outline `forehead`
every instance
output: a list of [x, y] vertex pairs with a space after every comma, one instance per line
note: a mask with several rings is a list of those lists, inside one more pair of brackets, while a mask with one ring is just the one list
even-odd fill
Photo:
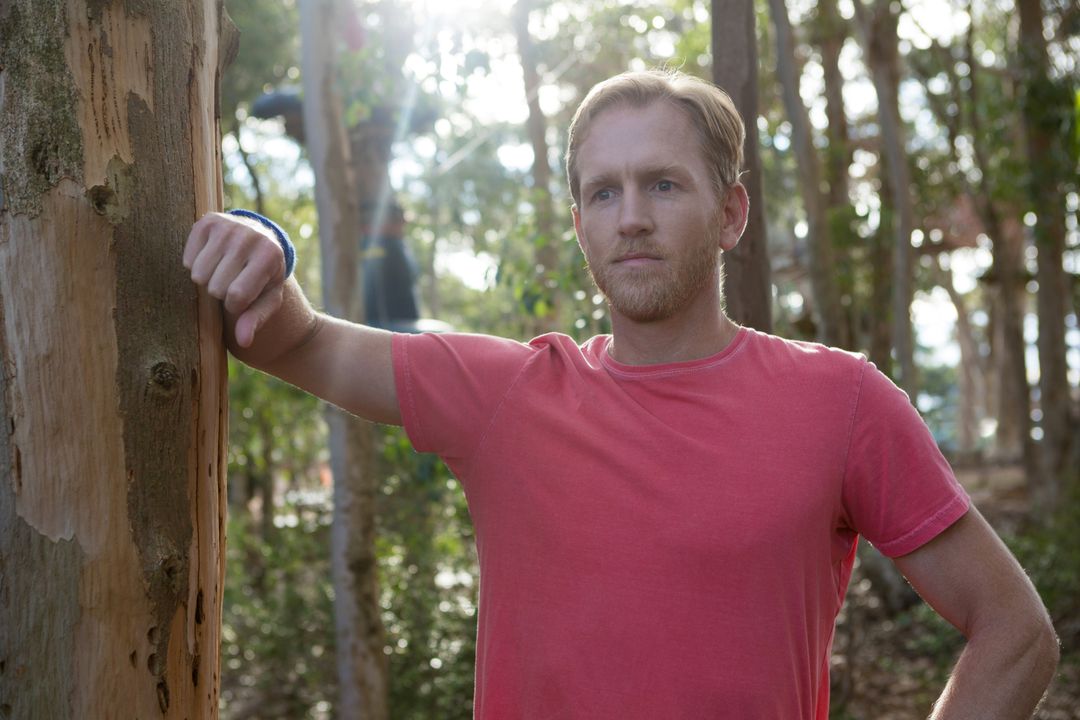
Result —
[[637, 167], [675, 164], [682, 165], [692, 172], [708, 175], [699, 133], [684, 110], [670, 102], [658, 101], [643, 107], [620, 104], [603, 110], [592, 119], [587, 134], [579, 148], [577, 162], [578, 173], [582, 181], [599, 174], [608, 174]]

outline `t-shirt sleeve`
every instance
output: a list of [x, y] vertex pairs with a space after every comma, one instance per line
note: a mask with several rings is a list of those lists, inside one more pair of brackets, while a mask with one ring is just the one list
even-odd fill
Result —
[[477, 334], [450, 333], [394, 334], [392, 341], [393, 364], [397, 397], [404, 428], [417, 451], [437, 453], [448, 461], [467, 461], [484, 436], [499, 406], [534, 352], [529, 346], [512, 340]]
[[925, 423], [904, 393], [872, 364], [864, 362], [851, 430], [843, 493], [844, 508], [849, 526], [864, 536], [884, 555], [896, 557], [912, 552], [935, 537], [963, 515], [969, 509], [970, 501], [938, 447]]

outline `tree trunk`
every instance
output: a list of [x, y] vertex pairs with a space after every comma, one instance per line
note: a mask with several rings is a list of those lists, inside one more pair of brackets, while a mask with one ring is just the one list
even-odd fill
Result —
[[836, 0], [819, 0], [814, 28], [816, 43], [820, 50], [826, 103], [828, 149], [824, 166], [824, 179], [826, 187], [826, 222], [836, 268], [835, 275], [844, 325], [843, 334], [850, 349], [862, 347], [855, 323], [857, 303], [856, 261], [851, 252], [864, 243], [851, 226], [855, 215], [849, 195], [849, 168], [853, 159], [843, 95], [844, 79], [839, 66], [839, 60], [848, 32], [847, 21], [841, 17], [836, 6]]
[[979, 171], [978, 189], [972, 192], [980, 217], [986, 226], [992, 245], [993, 265], [988, 275], [995, 286], [990, 292], [993, 323], [991, 342], [991, 356], [996, 369], [993, 396], [997, 404], [993, 409], [997, 419], [993, 454], [999, 459], [1022, 460], [1029, 485], [1037, 483], [1039, 477], [1037, 449], [1031, 436], [1031, 396], [1026, 367], [1026, 347], [1023, 331], [1025, 280], [1023, 266], [1024, 239], [1021, 234], [1012, 230], [1017, 224], [1006, 225], [993, 198], [1000, 196], [990, 184], [994, 174], [982, 142], [976, 141], [983, 136], [980, 108], [980, 75], [974, 49], [975, 28], [972, 22], [965, 37], [965, 57], [969, 69], [968, 96], [969, 120], [974, 158]]
[[852, 153], [849, 141], [849, 132], [843, 98], [844, 79], [839, 66], [839, 60], [847, 35], [846, 22], [840, 15], [836, 6], [836, 0], [819, 0], [818, 4], [815, 34], [820, 48], [824, 79], [828, 126], [826, 130], [829, 142], [825, 176], [827, 184], [828, 204], [831, 209], [850, 204], [848, 176]]
[[978, 429], [984, 407], [981, 403], [985, 395], [982, 389], [982, 382], [985, 374], [965, 297], [955, 290], [952, 270], [939, 270], [938, 281], [948, 294], [957, 313], [956, 337], [960, 353], [960, 361], [958, 369], [958, 388], [959, 392], [957, 422], [958, 454], [966, 460], [974, 459], [979, 434]]
[[[327, 418], [334, 487], [334, 513], [331, 548], [334, 584], [339, 698], [334, 716], [345, 719], [384, 720], [387, 716], [387, 675], [383, 635], [377, 600], [374, 501], [377, 483], [372, 468], [372, 426], [336, 408], [328, 407]], [[300, 7], [306, 143], [315, 178], [325, 307], [330, 314], [358, 322], [363, 320], [359, 246], [361, 236], [358, 205], [342, 102], [337, 90], [335, 0], [304, 0]]]
[[1036, 217], [1034, 230], [1037, 253], [1037, 299], [1039, 323], [1038, 337], [1040, 404], [1042, 415], [1041, 481], [1034, 487], [1036, 504], [1045, 510], [1053, 507], [1066, 484], [1075, 481], [1080, 470], [1070, 466], [1070, 444], [1077, 441], [1072, 431], [1070, 390], [1067, 376], [1065, 322], [1068, 294], [1063, 259], [1065, 248], [1064, 183], [1070, 170], [1070, 155], [1062, 142], [1062, 128], [1067, 127], [1074, 103], [1071, 90], [1054, 82], [1049, 75], [1046, 41], [1043, 34], [1043, 13], [1040, 0], [1017, 0], [1020, 19], [1019, 60], [1023, 88], [1021, 105], [1029, 168], [1028, 183], [1029, 195]]
[[820, 162], [813, 140], [813, 133], [808, 112], [799, 92], [801, 74], [796, 60], [794, 35], [784, 0], [768, 0], [775, 30], [777, 57], [777, 72], [780, 78], [783, 102], [792, 128], [792, 142], [797, 161], [799, 186], [808, 223], [807, 243], [809, 248], [809, 269], [818, 329], [818, 338], [827, 344], [844, 347], [849, 346], [838, 290], [834, 278], [835, 269], [825, 209], [826, 200], [823, 194]]
[[[892, 295], [893, 265], [891, 222], [893, 212], [888, 171], [883, 167], [879, 170], [880, 192], [880, 224], [869, 239], [870, 245], [871, 281], [869, 311], [863, 322], [869, 324], [869, 359], [883, 372], [891, 377], [895, 376], [892, 357], [892, 334], [894, 326], [890, 301]], [[879, 165], [887, 166], [887, 159], [883, 158]]]
[[0, 168], [4, 169], [0, 199], [0, 474], [0, 716], [15, 718], [215, 718], [217, 713], [225, 516], [226, 370], [219, 303], [195, 290], [181, 264], [182, 246], [194, 220], [223, 203], [217, 107], [219, 77], [236, 39], [219, 0], [134, 4], [61, 0], [0, 0]]
[[758, 90], [755, 21], [753, 4], [737, 0], [712, 0], [711, 7], [712, 74], [714, 83], [729, 92], [746, 125], [743, 182], [748, 192], [750, 203], [748, 225], [739, 245], [733, 250], [724, 254], [726, 312], [736, 322], [768, 333], [772, 328], [772, 291], [758, 135]]
[[854, 5], [859, 21], [862, 45], [878, 99], [878, 113], [881, 129], [881, 153], [885, 157], [892, 193], [894, 242], [892, 311], [893, 327], [893, 341], [897, 364], [897, 383], [914, 399], [916, 391], [913, 332], [910, 311], [913, 294], [913, 272], [911, 237], [914, 226], [910, 171], [907, 162], [905, 133], [899, 111], [898, 97], [900, 73], [897, 28], [898, 19], [890, 0], [875, 0], [871, 9], [865, 7], [862, 0], [855, 0]]
[[536, 214], [535, 260], [537, 281], [540, 286], [544, 312], [535, 316], [532, 331], [537, 334], [558, 329], [560, 319], [558, 310], [559, 300], [558, 276], [560, 270], [559, 253], [562, 233], [558, 232], [551, 192], [551, 168], [549, 162], [549, 148], [546, 136], [547, 122], [539, 103], [540, 76], [537, 67], [536, 51], [528, 28], [529, 14], [534, 4], [533, 0], [517, 0], [512, 11], [513, 25], [523, 72], [524, 86], [528, 106], [527, 131], [534, 155], [532, 170], [533, 186], [531, 195]]

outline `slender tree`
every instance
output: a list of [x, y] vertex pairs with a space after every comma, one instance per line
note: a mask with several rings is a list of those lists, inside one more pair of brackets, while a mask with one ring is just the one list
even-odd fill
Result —
[[835, 278], [835, 269], [822, 179], [821, 163], [814, 142], [809, 114], [800, 94], [801, 69], [796, 60], [794, 35], [784, 0], [768, 0], [774, 26], [777, 54], [777, 73], [781, 82], [783, 103], [792, 128], [792, 144], [796, 156], [800, 191], [808, 223], [807, 242], [809, 250], [810, 278], [818, 324], [818, 337], [829, 345], [850, 346]]
[[854, 5], [860, 30], [859, 35], [878, 99], [878, 114], [881, 131], [880, 141], [892, 195], [893, 263], [892, 295], [893, 345], [896, 354], [897, 382], [909, 395], [914, 396], [916, 385], [914, 355], [914, 341], [910, 310], [913, 294], [913, 253], [911, 243], [914, 221], [910, 171], [907, 163], [905, 131], [899, 111], [900, 58], [897, 33], [898, 13], [892, 0], [874, 0], [869, 8], [862, 0], [855, 0]]
[[1035, 488], [1037, 502], [1046, 509], [1054, 505], [1065, 482], [1080, 480], [1080, 470], [1071, 465], [1071, 445], [1076, 442], [1066, 363], [1065, 316], [1069, 301], [1063, 259], [1065, 248], [1064, 181], [1076, 168], [1062, 141], [1074, 106], [1073, 91], [1050, 78], [1047, 45], [1043, 32], [1044, 18], [1041, 0], [1017, 0], [1021, 29], [1018, 41], [1018, 61], [1022, 86], [1021, 107], [1027, 152], [1029, 197], [1036, 216], [1034, 229], [1037, 264], [1039, 334], [1038, 338], [1040, 403], [1043, 430], [1040, 481]]
[[[967, 6], [972, 19], [964, 43], [964, 56], [969, 72], [967, 86], [968, 127], [974, 140], [971, 144], [979, 179], [976, 188], [971, 193], [980, 216], [986, 226], [992, 245], [993, 264], [987, 278], [991, 287], [993, 327], [992, 352], [997, 368], [995, 387], [997, 426], [995, 441], [997, 453], [1007, 459], [1021, 457], [1029, 483], [1038, 482], [1038, 452], [1031, 435], [1031, 393], [1027, 377], [1026, 346], [1023, 330], [1026, 276], [1023, 259], [1024, 239], [1018, 231], [1019, 223], [1006, 221], [1007, 216], [1016, 214], [1016, 207], [999, 207], [1000, 192], [994, 192], [993, 179], [997, 176], [983, 139], [988, 130], [984, 122], [983, 74], [974, 50], [975, 21], [973, 0]], [[956, 88], [962, 86], [955, 76], [951, 82]]]
[[725, 295], [728, 315], [737, 322], [768, 332], [772, 327], [772, 289], [764, 206], [764, 197], [757, 125], [758, 107], [757, 52], [753, 3], [736, 0], [711, 0], [711, 37], [713, 81], [729, 93], [746, 124], [746, 133], [743, 182], [747, 189], [750, 202], [749, 219], [745, 234], [737, 247], [724, 255]]
[[[372, 427], [335, 407], [326, 408], [334, 489], [334, 513], [331, 554], [334, 580], [339, 698], [336, 717], [381, 720], [387, 717], [387, 670], [377, 594], [374, 540], [376, 481], [372, 468]], [[349, 142], [345, 127], [343, 103], [337, 89], [336, 50], [338, 0], [303, 0], [300, 6], [305, 139], [314, 174], [323, 270], [324, 305], [330, 314], [359, 322], [363, 320], [359, 244], [361, 233], [360, 213]]]
[[[972, 173], [958, 173], [953, 177], [970, 201], [992, 246], [993, 266], [983, 277], [991, 323], [990, 362], [986, 363], [983, 402], [988, 413], [997, 417], [992, 453], [1000, 459], [1023, 459], [1027, 476], [1034, 481], [1038, 478], [1037, 448], [1031, 437], [1030, 393], [1028, 384], [1022, 321], [1027, 277], [1023, 267], [1024, 240], [1017, 217], [1021, 213], [1014, 194], [1001, 187], [1009, 173], [1001, 158], [1019, 154], [1000, 147], [987, 97], [1010, 93], [1011, 83], [985, 72], [974, 52], [974, 38], [977, 22], [971, 2], [966, 8], [972, 20], [959, 49], [954, 52], [932, 40], [928, 53], [910, 66], [926, 87], [929, 108], [946, 134], [954, 167], [963, 167], [961, 143], [966, 137], [971, 151]], [[930, 82], [942, 69], [948, 81], [948, 94], [940, 96], [931, 90]], [[961, 78], [955, 65], [960, 62], [967, 66], [967, 78]]]
[[537, 273], [546, 309], [543, 317], [539, 317], [533, 330], [539, 332], [559, 329], [558, 292], [559, 254], [560, 238], [551, 191], [551, 170], [547, 137], [547, 121], [540, 106], [539, 91], [541, 83], [535, 46], [529, 30], [529, 16], [536, 0], [517, 0], [512, 11], [512, 22], [522, 68], [528, 111], [526, 130], [534, 155], [532, 169], [533, 184], [531, 198], [536, 214], [535, 258]]
[[196, 291], [181, 263], [182, 246], [194, 220], [222, 203], [221, 156], [216, 111], [219, 79], [236, 39], [220, 0], [186, 0], [170, 3], [109, 3], [78, 0], [5, 0], [0, 3], [0, 166], [3, 170], [0, 206], [0, 556], [0, 716], [15, 718], [213, 718], [217, 716], [225, 502], [225, 359], [219, 303]]
[[[862, 347], [856, 326], [857, 306], [854, 300], [857, 291], [856, 264], [850, 254], [862, 241], [854, 231], [853, 222], [856, 216], [849, 193], [849, 170], [852, 160], [852, 146], [849, 135], [849, 125], [843, 99], [844, 79], [839, 62], [841, 53], [849, 33], [848, 23], [838, 12], [835, 0], [819, 0], [811, 27], [814, 44], [819, 49], [823, 71], [827, 123], [825, 134], [828, 143], [823, 168], [826, 222], [836, 268], [834, 272], [842, 311], [843, 333], [846, 337], [850, 347]], [[888, 330], [887, 313], [871, 315], [875, 324]], [[870, 309], [869, 303], [859, 303], [863, 313]]]

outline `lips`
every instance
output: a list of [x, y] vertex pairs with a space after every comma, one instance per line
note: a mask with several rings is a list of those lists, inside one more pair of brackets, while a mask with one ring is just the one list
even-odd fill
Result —
[[660, 256], [651, 253], [641, 252], [632, 252], [620, 256], [613, 261], [613, 264], [622, 264], [639, 265], [661, 260]]

